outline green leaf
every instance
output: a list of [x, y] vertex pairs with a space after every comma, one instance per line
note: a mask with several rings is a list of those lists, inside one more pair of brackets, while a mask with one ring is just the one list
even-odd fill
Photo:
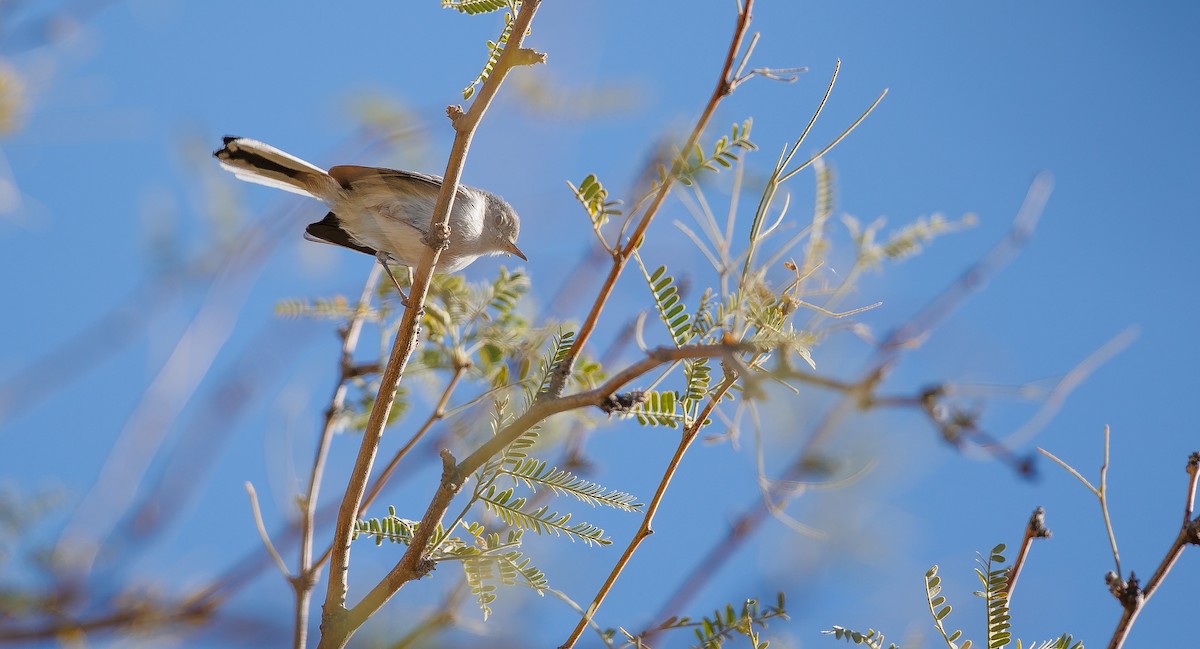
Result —
[[410, 543], [417, 527], [419, 522], [400, 518], [396, 514], [395, 506], [388, 506], [389, 515], [383, 518], [355, 519], [354, 528], [351, 534], [351, 540], [357, 540], [361, 535], [374, 539], [377, 546], [385, 542], [398, 543], [406, 545]]
[[510, 0], [442, 0], [442, 7], [455, 10], [468, 15], [476, 15], [493, 12], [512, 7]]
[[575, 341], [575, 332], [567, 330], [560, 330], [553, 338], [549, 347], [540, 359], [538, 365], [540, 377], [536, 389], [526, 395], [527, 403], [533, 403], [537, 395], [547, 391], [553, 379], [553, 372], [566, 357]]
[[487, 13], [504, 9], [508, 10], [505, 16], [505, 25], [496, 41], [488, 41], [487, 45], [489, 52], [483, 68], [477, 76], [462, 92], [464, 100], [470, 99], [473, 95], [477, 86], [485, 83], [493, 71], [505, 46], [510, 38], [515, 20], [515, 12], [519, 10], [519, 0], [443, 0], [443, 7], [453, 8], [464, 13], [473, 14]]
[[611, 545], [611, 539], [605, 537], [602, 529], [587, 523], [570, 524], [571, 514], [563, 514], [548, 511], [548, 506], [543, 506], [531, 512], [522, 509], [526, 502], [526, 498], [514, 497], [511, 489], [500, 491], [493, 486], [489, 488], [479, 496], [486, 508], [507, 524], [526, 530], [532, 530], [539, 534], [546, 532], [557, 536], [564, 535], [573, 540], [578, 539], [589, 545]]
[[622, 215], [620, 208], [621, 200], [608, 201], [608, 192], [594, 174], [590, 174], [583, 179], [578, 188], [568, 182], [569, 186], [577, 199], [586, 211], [595, 229], [599, 229], [609, 221], [611, 217]]
[[674, 278], [666, 274], [666, 266], [660, 266], [648, 275], [642, 267], [643, 274], [652, 293], [660, 318], [666, 325], [674, 343], [677, 347], [688, 343], [691, 338], [691, 330], [687, 325], [689, 318], [679, 297], [677, 288], [674, 284]]
[[596, 483], [581, 479], [567, 471], [548, 466], [546, 462], [528, 457], [523, 459], [507, 462], [502, 471], [534, 489], [540, 486], [551, 489], [555, 493], [568, 495], [593, 506], [605, 506], [631, 512], [640, 510], [644, 505], [637, 503], [635, 497], [627, 493], [608, 489]]
[[685, 419], [685, 415], [677, 409], [677, 395], [672, 391], [650, 391], [644, 393], [645, 400], [638, 404], [631, 410], [631, 414], [635, 416], [638, 422], [643, 425], [676, 427]]

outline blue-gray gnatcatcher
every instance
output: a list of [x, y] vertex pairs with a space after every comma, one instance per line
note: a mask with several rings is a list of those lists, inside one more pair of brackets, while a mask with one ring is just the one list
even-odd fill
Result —
[[[240, 179], [315, 198], [325, 203], [331, 210], [324, 219], [306, 227], [305, 239], [338, 245], [376, 256], [391, 276], [388, 262], [412, 268], [417, 265], [426, 246], [424, 241], [442, 182], [441, 177], [414, 172], [362, 166], [336, 166], [326, 171], [269, 145], [248, 138], [225, 137], [223, 147], [213, 153], [221, 165]], [[520, 224], [519, 217], [508, 203], [492, 193], [460, 184], [449, 219], [450, 232], [448, 246], [441, 254], [437, 267], [439, 272], [454, 272], [462, 269], [481, 256], [507, 253], [528, 260], [516, 245]]]

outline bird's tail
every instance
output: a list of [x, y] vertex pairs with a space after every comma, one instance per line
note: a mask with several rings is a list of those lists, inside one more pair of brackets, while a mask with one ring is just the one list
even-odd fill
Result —
[[224, 140], [224, 146], [213, 154], [222, 166], [242, 180], [317, 198], [328, 202], [336, 195], [338, 185], [327, 172], [307, 162], [262, 142], [246, 138], [227, 136]]

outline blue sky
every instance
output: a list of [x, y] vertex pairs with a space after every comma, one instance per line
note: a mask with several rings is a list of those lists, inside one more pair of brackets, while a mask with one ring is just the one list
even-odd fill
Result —
[[[20, 193], [0, 214], [0, 259], [9, 279], [7, 316], [0, 318], [0, 383], [23, 407], [0, 420], [0, 485], [23, 493], [58, 487], [76, 507], [129, 418], [143, 415], [176, 453], [188, 427], [220, 426], [195, 466], [150, 456], [149, 475], [203, 469], [205, 488], [181, 506], [179, 519], [122, 576], [180, 591], [257, 545], [241, 487], [247, 479], [259, 486], [270, 521], [284, 517], [295, 472], [303, 471], [331, 384], [336, 342], [330, 322], [279, 322], [271, 313], [279, 299], [357, 293], [371, 265], [368, 258], [301, 241], [302, 226], [323, 215], [318, 205], [227, 178], [208, 156], [225, 134], [254, 136], [319, 164], [387, 163], [440, 174], [451, 137], [442, 112], [476, 72], [498, 18], [467, 18], [425, 3], [197, 3], [136, 1], [102, 4], [78, 26], [59, 23], [53, 43], [21, 37], [20, 24], [50, 5], [8, 18], [0, 56], [24, 79], [24, 124], [0, 141], [0, 177]], [[1104, 424], [1113, 429], [1110, 505], [1125, 568], [1149, 577], [1177, 530], [1187, 454], [1200, 446], [1189, 408], [1198, 358], [1194, 338], [1200, 131], [1195, 125], [1198, 8], [1188, 2], [808, 3], [763, 0], [755, 11], [756, 66], [809, 66], [796, 83], [749, 82], [720, 107], [714, 132], [752, 115], [759, 171], [802, 129], [840, 57], [839, 83], [805, 151], [812, 152], [852, 121], [886, 87], [890, 93], [874, 114], [827, 158], [838, 177], [838, 213], [900, 226], [921, 215], [977, 213], [979, 226], [938, 240], [920, 256], [865, 277], [853, 300], [885, 305], [861, 317], [876, 333], [902, 322], [1001, 238], [1036, 173], [1051, 172], [1056, 186], [1034, 237], [1016, 260], [965, 305], [889, 379], [888, 390], [908, 393], [934, 381], [1010, 386], [1058, 378], [1122, 331], [1137, 326], [1137, 341], [1090, 376], [1024, 452], [1043, 445], [1097, 479]], [[790, 593], [794, 619], [773, 627], [784, 646], [830, 646], [816, 631], [834, 624], [882, 629], [897, 641], [920, 630], [932, 647], [920, 576], [937, 562], [958, 611], [952, 621], [978, 640], [973, 558], [999, 541], [1015, 545], [1028, 511], [1043, 504], [1055, 537], [1035, 548], [1014, 601], [1015, 632], [1028, 641], [1070, 631], [1093, 647], [1106, 642], [1120, 612], [1101, 580], [1112, 564], [1096, 503], [1071, 477], [1042, 461], [1038, 481], [1023, 481], [1000, 463], [957, 453], [914, 413], [886, 413], [852, 420], [836, 448], [875, 470], [853, 486], [808, 494], [789, 511], [798, 519], [837, 533], [821, 542], [769, 525], [696, 595], [693, 614], [742, 597]], [[598, 92], [624, 108], [594, 117], [534, 113], [503, 91], [475, 139], [464, 180], [502, 194], [520, 211], [536, 306], [544, 306], [590, 244], [591, 232], [564, 185], [594, 171], [617, 193], [630, 186], [654, 142], [689, 125], [710, 92], [732, 25], [733, 3], [545, 3], [528, 43], [549, 55], [548, 66], [517, 72], [578, 98]], [[601, 624], [637, 627], [755, 494], [753, 449], [697, 446], [636, 565], [599, 614]], [[238, 203], [244, 220], [285, 222], [262, 264], [223, 280], [174, 282], [151, 298], [137, 288], [161, 282], [163, 267], [207, 249], [223, 230], [208, 217], [216, 200]], [[610, 463], [594, 479], [648, 498], [655, 472], [673, 444], [669, 433], [621, 425], [592, 436], [595, 456]], [[1190, 550], [1139, 619], [1130, 646], [1165, 645], [1195, 604], [1186, 586], [1200, 564]], [[617, 552], [556, 543], [540, 546], [551, 581], [578, 601], [588, 599]], [[365, 145], [355, 107], [371, 96], [407, 106], [412, 120], [411, 148], [387, 158]], [[197, 313], [203, 318], [182, 380], [199, 386], [189, 399], [168, 390], [149, 401], [162, 408], [138, 411], [144, 393]], [[535, 614], [537, 647], [562, 641], [573, 618], [556, 600], [515, 598], [493, 621], [497, 629]], [[47, 363], [46, 355], [125, 302], [135, 304], [130, 321], [85, 348], [113, 353], [95, 364], [77, 355]], [[236, 602], [287, 623], [291, 597], [276, 573], [268, 572]], [[994, 391], [976, 399], [988, 430], [1003, 437], [1032, 415], [1037, 405], [997, 399]], [[852, 378], [867, 348], [848, 336], [817, 350], [818, 368]], [[233, 424], [210, 416], [227, 377], [245, 373], [255, 387]], [[650, 262], [687, 270], [704, 263], [681, 237]], [[445, 576], [409, 588], [393, 606], [425, 607], [451, 580]], [[812, 421], [824, 400], [809, 395], [778, 407], [778, 421]], [[643, 287], [623, 282], [609, 325], [647, 302]], [[625, 516], [604, 521], [619, 546], [637, 525]], [[677, 202], [657, 225], [660, 237], [677, 236], [668, 221], [687, 218]], [[792, 185], [799, 205], [811, 204], [811, 175]], [[501, 260], [473, 264], [468, 277], [489, 278]], [[66, 515], [48, 519], [37, 534], [52, 540]], [[350, 458], [355, 441], [342, 439], [334, 462]], [[432, 467], [416, 472], [406, 485], [428, 485]], [[770, 442], [783, 445], [792, 431], [770, 430]], [[396, 494], [420, 501], [424, 487]]]

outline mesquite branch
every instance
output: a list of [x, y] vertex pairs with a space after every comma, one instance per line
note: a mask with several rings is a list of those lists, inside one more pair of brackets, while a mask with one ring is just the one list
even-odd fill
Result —
[[1200, 476], [1200, 452], [1193, 452], [1189, 457], [1186, 467], [1189, 478], [1187, 486], [1183, 520], [1180, 530], [1154, 573], [1144, 588], [1139, 586], [1138, 580], [1131, 570], [1129, 580], [1123, 580], [1120, 576], [1110, 572], [1106, 577], [1110, 590], [1122, 605], [1124, 610], [1108, 646], [1111, 649], [1119, 649], [1127, 638], [1136, 619], [1162, 582], [1178, 560], [1187, 545], [1200, 545], [1200, 517], [1192, 517], [1197, 486]]
[[541, 0], [524, 0], [514, 22], [510, 37], [493, 71], [466, 113], [456, 106], [448, 109], [456, 135], [429, 228], [429, 243], [416, 269], [404, 314], [387, 364], [381, 377], [379, 393], [371, 411], [357, 458], [339, 510], [331, 556], [329, 582], [323, 609], [321, 647], [343, 647], [354, 632], [367, 619], [346, 608], [351, 533], [354, 520], [359, 511], [386, 421], [390, 412], [398, 385], [417, 342], [419, 324], [433, 272], [449, 232], [448, 221], [474, 132], [503, 81], [512, 68], [544, 61], [544, 56], [523, 48], [522, 44]]

